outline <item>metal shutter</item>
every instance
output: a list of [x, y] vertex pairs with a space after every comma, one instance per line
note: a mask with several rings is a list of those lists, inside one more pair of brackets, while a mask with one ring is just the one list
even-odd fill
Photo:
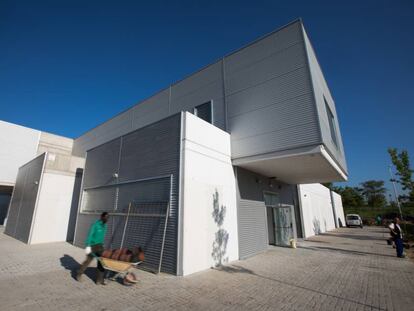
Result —
[[42, 174], [43, 164], [45, 160], [45, 154], [42, 155], [34, 159], [23, 166], [19, 170], [11, 204], [10, 205], [9, 220], [7, 221], [5, 233], [10, 235], [26, 243], [28, 242], [37, 198], [41, 175]]
[[239, 250], [240, 258], [243, 259], [266, 250], [268, 246], [266, 208], [264, 202], [259, 201], [245, 200], [241, 199], [239, 202], [238, 209], [239, 235]]
[[5, 232], [7, 234], [14, 237], [15, 235], [20, 205], [22, 199], [26, 174], [26, 170], [22, 166], [18, 172], [18, 173], [10, 204], [9, 209]]
[[[144, 248], [146, 255], [145, 265], [152, 270], [158, 269], [158, 265], [160, 258], [161, 243], [164, 231], [165, 217], [131, 216], [125, 228], [125, 222], [129, 202], [135, 202], [137, 209], [144, 213], [165, 215], [167, 204], [169, 202], [168, 222], [162, 262], [162, 271], [175, 274], [177, 261], [178, 183], [180, 152], [180, 135], [181, 113], [135, 131], [88, 151], [82, 192], [81, 212], [78, 217], [78, 222], [75, 235], [75, 245], [83, 246], [92, 219], [98, 219], [100, 213], [104, 210], [115, 212], [108, 222], [108, 231], [105, 243], [107, 248], [117, 248], [121, 246], [122, 234], [125, 229], [124, 247], [140, 246]], [[82, 212], [83, 211], [96, 212], [92, 216]], [[118, 177], [114, 178], [114, 172], [118, 173]]]
[[116, 178], [114, 176], [115, 173], [118, 173], [120, 146], [121, 148], [121, 140], [122, 139], [118, 138], [95, 148], [87, 152], [87, 156], [85, 166], [85, 170], [88, 173], [84, 175], [83, 184], [84, 188], [106, 185], [111, 184], [116, 182]]

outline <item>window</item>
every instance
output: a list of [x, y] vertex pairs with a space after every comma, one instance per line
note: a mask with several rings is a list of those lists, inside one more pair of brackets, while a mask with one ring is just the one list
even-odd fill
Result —
[[352, 215], [348, 215], [347, 218], [347, 220], [359, 220], [359, 217], [357, 216]]
[[327, 112], [327, 114], [330, 130], [332, 140], [337, 148], [339, 147], [338, 144], [337, 133], [334, 115], [333, 114], [325, 98], [324, 96], [325, 107]]
[[279, 207], [279, 203], [280, 203], [278, 194], [269, 192], [264, 192], [264, 201], [266, 206], [271, 207]]
[[194, 115], [212, 124], [213, 124], [212, 103], [212, 101], [209, 101], [209, 102], [199, 105], [194, 108]]

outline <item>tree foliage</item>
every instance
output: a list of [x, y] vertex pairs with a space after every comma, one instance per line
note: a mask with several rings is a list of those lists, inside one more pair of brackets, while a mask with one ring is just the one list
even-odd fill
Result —
[[357, 187], [353, 187], [345, 186], [346, 187], [335, 186], [331, 183], [325, 183], [324, 185], [333, 191], [341, 195], [342, 201], [344, 207], [360, 207], [365, 205], [365, 203], [364, 198], [362, 194], [362, 189], [361, 189]]
[[380, 180], [369, 180], [361, 183], [362, 189], [362, 193], [365, 197], [368, 204], [368, 206], [375, 207], [382, 207], [386, 205], [386, 196], [385, 198], [386, 189], [384, 186], [384, 181]]
[[333, 191], [339, 194], [341, 194], [344, 188], [343, 188], [339, 186], [335, 186], [332, 182], [327, 182], [329, 183], [325, 183], [321, 184]]
[[365, 205], [364, 198], [361, 192], [363, 191], [360, 188], [356, 187], [351, 187], [347, 186], [342, 189], [341, 195], [342, 197], [343, 205], [347, 207], [360, 207]]
[[330, 189], [330, 190], [334, 190], [332, 189], [334, 186], [332, 182], [328, 182], [326, 183], [322, 183], [322, 185]]
[[406, 195], [404, 199], [408, 199], [409, 201], [414, 202], [414, 182], [412, 179], [413, 170], [410, 167], [410, 162], [408, 153], [405, 149], [400, 152], [395, 148], [388, 148], [388, 152], [391, 158], [392, 162], [395, 167], [397, 171], [396, 175], [399, 176], [397, 182], [401, 184], [403, 190], [408, 192], [408, 198]]

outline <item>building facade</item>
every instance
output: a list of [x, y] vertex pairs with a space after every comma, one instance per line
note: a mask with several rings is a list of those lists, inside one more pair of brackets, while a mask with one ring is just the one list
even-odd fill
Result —
[[[339, 198], [321, 185], [301, 185], [307, 184], [347, 180], [347, 168], [335, 104], [302, 23], [297, 20], [228, 55], [123, 112], [74, 140], [70, 159], [85, 159], [85, 164], [76, 161], [75, 169], [84, 169], [75, 216], [74, 244], [82, 247], [89, 227], [102, 211], [108, 211], [111, 215], [106, 243], [109, 248], [142, 246], [146, 252], [145, 267], [151, 270], [186, 275], [234, 260], [246, 258], [266, 250], [269, 244], [287, 246], [291, 239], [305, 237], [335, 228], [344, 216]], [[13, 195], [9, 217], [15, 200]]]
[[[77, 201], [76, 197], [79, 191], [81, 174], [85, 159], [72, 156], [73, 139], [68, 138], [32, 129], [11, 123], [0, 121], [0, 173], [0, 225], [3, 225], [7, 215], [6, 233], [26, 243], [34, 243], [64, 241], [67, 237], [72, 241], [74, 236], [74, 225], [76, 218]], [[69, 223], [72, 229], [68, 230]]]

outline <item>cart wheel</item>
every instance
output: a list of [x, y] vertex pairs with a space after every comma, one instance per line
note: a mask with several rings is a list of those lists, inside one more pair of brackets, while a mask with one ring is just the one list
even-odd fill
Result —
[[126, 275], [123, 279], [123, 284], [127, 286], [131, 286], [138, 282], [137, 278], [135, 274], [131, 272], [127, 273]]

